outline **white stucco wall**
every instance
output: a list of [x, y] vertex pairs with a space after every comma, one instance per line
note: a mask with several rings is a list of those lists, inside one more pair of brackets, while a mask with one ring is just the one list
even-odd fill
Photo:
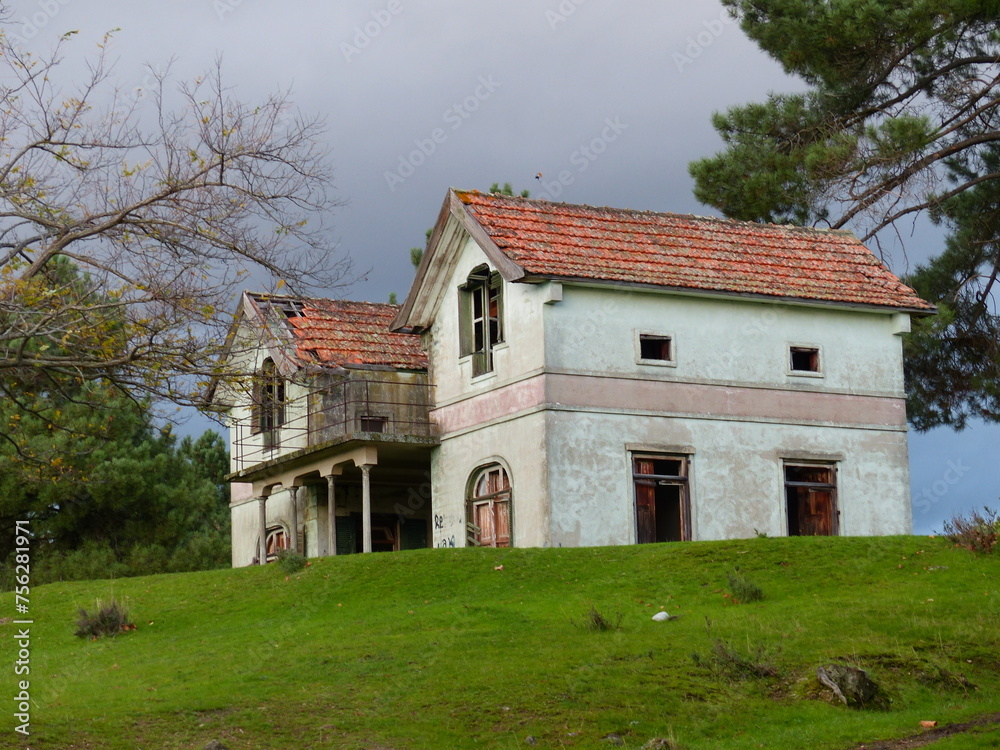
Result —
[[[900, 322], [890, 313], [876, 313], [833, 306], [815, 307], [718, 297], [714, 298], [622, 289], [578, 287], [566, 284], [563, 290], [563, 302], [545, 307], [544, 334], [546, 364], [549, 369], [694, 382], [721, 382], [800, 389], [901, 396], [903, 389], [901, 337], [893, 334]], [[673, 337], [676, 367], [636, 364], [635, 341], [637, 331], [666, 333]], [[788, 374], [788, 345], [809, 345], [821, 348], [822, 377]]]
[[547, 460], [545, 450], [545, 415], [541, 412], [534, 412], [450, 437], [433, 453], [431, 470], [434, 523], [434, 547], [466, 546], [466, 499], [470, 481], [478, 468], [498, 462], [508, 471], [512, 487], [513, 518], [512, 535], [513, 545], [522, 547], [548, 546], [549, 523], [547, 498], [548, 490]]
[[[564, 284], [559, 302], [551, 284], [504, 283], [506, 344], [497, 351], [495, 374], [473, 380], [468, 360], [458, 358], [457, 288], [486, 257], [471, 240], [466, 242], [427, 341], [437, 398], [435, 416], [442, 427], [442, 444], [433, 457], [435, 545], [464, 545], [466, 494], [474, 469], [496, 459], [511, 469], [515, 546], [573, 546], [635, 543], [635, 511], [630, 448], [689, 454], [693, 539], [714, 539], [787, 534], [783, 459], [824, 459], [836, 464], [841, 535], [897, 534], [911, 531], [900, 335], [909, 323], [905, 315], [832, 306], [820, 307]], [[637, 363], [637, 333], [670, 335], [674, 357], [670, 365]], [[789, 346], [819, 347], [821, 374], [790, 373]]]
[[486, 261], [486, 257], [473, 240], [468, 239], [460, 252], [431, 333], [424, 338], [438, 405], [446, 404], [470, 394], [491, 390], [529, 373], [542, 371], [545, 351], [542, 345], [544, 285], [512, 284], [504, 282], [504, 342], [494, 350], [494, 372], [472, 379], [471, 357], [459, 357], [458, 287], [465, 284], [472, 270]]
[[905, 433], [899, 431], [782, 424], [735, 420], [549, 411], [547, 448], [551, 521], [550, 543], [554, 546], [579, 546], [635, 543], [635, 516], [630, 447], [648, 451], [689, 454], [689, 477], [693, 540], [753, 537], [757, 531], [773, 536], [787, 535], [783, 466], [783, 458], [836, 459], [841, 535], [904, 534], [911, 530]]
[[[232, 563], [233, 567], [249, 566], [258, 554], [259, 535], [259, 504], [256, 498], [245, 497], [240, 499], [234, 498], [231, 503]], [[266, 505], [267, 527], [283, 525], [287, 531], [291, 529], [291, 509], [290, 494], [286, 491], [279, 491], [267, 498]], [[300, 491], [300, 509], [304, 506], [301, 497], [304, 492]]]

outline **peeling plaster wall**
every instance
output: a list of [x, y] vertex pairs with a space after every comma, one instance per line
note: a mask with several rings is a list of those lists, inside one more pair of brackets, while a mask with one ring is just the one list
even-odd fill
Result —
[[[901, 338], [893, 334], [900, 322], [893, 314], [853, 310], [829, 305], [822, 308], [758, 301], [702, 297], [622, 289], [602, 289], [565, 285], [563, 302], [545, 307], [545, 340], [547, 369], [697, 382], [715, 382], [903, 397], [902, 350]], [[637, 365], [636, 333], [666, 333], [673, 337], [676, 366]], [[823, 377], [788, 375], [788, 346], [793, 344], [820, 346]]]
[[[233, 567], [249, 566], [258, 554], [259, 536], [259, 505], [256, 498], [251, 497], [238, 502], [234, 500], [231, 504], [232, 562]], [[291, 527], [291, 509], [290, 496], [287, 491], [279, 491], [268, 498], [266, 504], [267, 526], [271, 527], [280, 524], [288, 531]], [[305, 505], [300, 498], [300, 509]]]
[[753, 537], [758, 530], [772, 536], [787, 535], [782, 457], [819, 455], [838, 456], [838, 499], [841, 535], [906, 534], [911, 532], [905, 432], [748, 422], [719, 419], [685, 418], [549, 411], [548, 416], [548, 465], [551, 505], [551, 544], [560, 547], [635, 543], [635, 513], [629, 447], [690, 454], [690, 488], [693, 539], [700, 540]]
[[[562, 303], [545, 308], [546, 371], [583, 376], [548, 386], [547, 446], [552, 545], [570, 546], [635, 543], [634, 496], [627, 445], [660, 446], [664, 452], [691, 449], [692, 532], [695, 539], [753, 537], [756, 530], [773, 535], [786, 535], [782, 456], [837, 455], [841, 535], [906, 534], [912, 529], [903, 394], [901, 339], [895, 334], [905, 323], [898, 315], [621, 290], [565, 286]], [[672, 336], [673, 365], [638, 363], [637, 332]], [[788, 374], [788, 346], [809, 345], [821, 348], [822, 377]], [[692, 399], [679, 406], [675, 397], [667, 407], [669, 382]], [[711, 395], [712, 407], [706, 410], [696, 401]], [[587, 409], [601, 402], [617, 406]]]
[[494, 372], [472, 380], [472, 357], [459, 358], [458, 287], [465, 284], [471, 271], [488, 260], [475, 241], [468, 238], [458, 258], [434, 322], [432, 335], [425, 338], [435, 386], [435, 399], [438, 406], [469, 395], [490, 390], [528, 373], [540, 371], [544, 363], [542, 304], [546, 286], [504, 282], [503, 286], [504, 324], [504, 342], [494, 349]]
[[544, 431], [545, 420], [543, 412], [534, 412], [514, 419], [497, 423], [443, 440], [441, 446], [434, 451], [432, 462], [434, 521], [434, 547], [466, 546], [466, 498], [470, 482], [477, 468], [496, 462], [501, 463], [508, 471], [512, 487], [513, 545], [519, 547], [548, 546], [548, 486]]

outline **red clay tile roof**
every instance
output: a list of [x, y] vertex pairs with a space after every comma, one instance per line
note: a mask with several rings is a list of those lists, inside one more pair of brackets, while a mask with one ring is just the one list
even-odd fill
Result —
[[322, 299], [302, 299], [264, 295], [254, 295], [255, 299], [262, 307], [269, 303], [285, 315], [296, 345], [298, 357], [305, 362], [339, 366], [363, 365], [388, 367], [411, 370], [426, 370], [427, 358], [421, 349], [419, 336], [411, 333], [394, 333], [388, 329], [399, 310], [399, 306], [391, 304]]
[[889, 271], [861, 242], [848, 232], [771, 225], [683, 215], [572, 205], [475, 192], [455, 191], [458, 198], [504, 254], [531, 275], [647, 284], [674, 288], [827, 301], [922, 310], [935, 309]]

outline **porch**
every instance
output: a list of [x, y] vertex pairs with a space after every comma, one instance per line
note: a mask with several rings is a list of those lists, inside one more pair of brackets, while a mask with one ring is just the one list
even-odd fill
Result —
[[234, 567], [273, 560], [282, 548], [310, 557], [424, 548], [432, 544], [430, 453], [438, 441], [432, 437], [373, 434], [354, 434], [282, 457], [280, 461], [266, 462], [233, 474], [230, 479], [244, 488], [241, 500], [233, 502]]

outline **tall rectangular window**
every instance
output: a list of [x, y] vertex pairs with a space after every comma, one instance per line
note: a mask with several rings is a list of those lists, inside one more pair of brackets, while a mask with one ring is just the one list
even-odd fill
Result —
[[636, 543], [647, 543], [691, 540], [691, 529], [689, 483], [689, 456], [677, 455], [633, 455], [633, 476], [636, 510]]
[[254, 376], [251, 412], [251, 434], [262, 434], [262, 444], [265, 449], [273, 449], [279, 446], [279, 429], [285, 420], [285, 405], [286, 401], [285, 382], [272, 359], [268, 358], [262, 364], [260, 371]]
[[460, 357], [472, 355], [473, 377], [493, 371], [493, 349], [504, 340], [502, 307], [503, 309], [502, 280], [498, 272], [490, 272], [486, 266], [480, 266], [470, 274], [465, 285], [459, 288]]
[[829, 463], [786, 463], [784, 467], [785, 481], [785, 494], [789, 536], [802, 535], [807, 536], [818, 535], [829, 536], [839, 534], [839, 514], [837, 506], [836, 466]]

